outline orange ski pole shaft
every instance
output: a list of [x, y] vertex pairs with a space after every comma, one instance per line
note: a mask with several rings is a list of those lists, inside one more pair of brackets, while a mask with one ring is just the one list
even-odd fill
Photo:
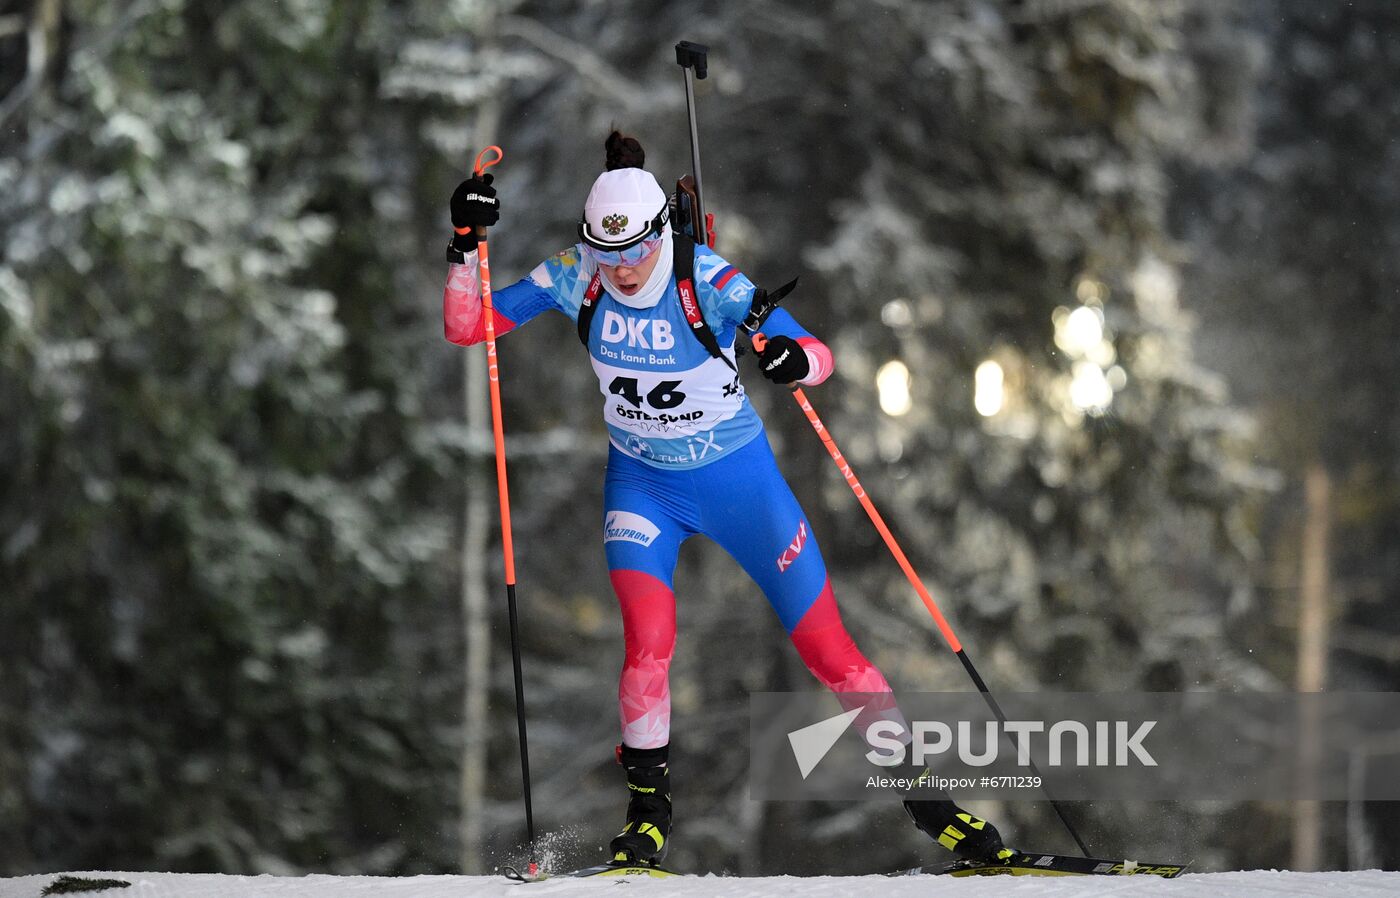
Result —
[[[486, 227], [477, 227], [479, 273], [487, 352], [488, 374], [504, 561], [522, 774], [523, 794], [528, 846], [528, 874], [533, 877], [538, 870], [533, 819], [530, 774], [518, 616], [515, 587], [516, 583], [499, 371], [490, 276], [489, 251]], [[492, 145], [482, 150], [475, 160], [474, 175], [479, 178], [487, 169], [504, 159], [500, 147]], [[485, 157], [492, 152], [496, 155], [491, 160]]]
[[[962, 653], [962, 646], [954, 631], [909, 561], [877, 509], [801, 388], [793, 385], [790, 391], [845, 479], [929, 613], [952, 651]], [[766, 342], [764, 334], [753, 334], [753, 347], [758, 352], [762, 352]]]
[[[487, 228], [478, 226], [475, 230], [478, 241], [478, 260], [487, 352], [488, 373], [502, 535], [506, 585], [515, 585], [514, 559], [502, 411], [490, 272]], [[475, 162], [474, 175], [479, 177], [487, 168], [500, 162], [503, 156], [499, 147], [493, 145], [481, 151]], [[484, 161], [485, 154], [495, 151], [495, 159]]]

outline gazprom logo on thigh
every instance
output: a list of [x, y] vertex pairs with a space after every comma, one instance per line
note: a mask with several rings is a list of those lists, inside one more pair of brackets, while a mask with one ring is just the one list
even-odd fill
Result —
[[634, 513], [623, 511], [609, 511], [605, 517], [604, 542], [619, 541], [631, 541], [649, 547], [659, 533], [659, 528], [647, 518]]

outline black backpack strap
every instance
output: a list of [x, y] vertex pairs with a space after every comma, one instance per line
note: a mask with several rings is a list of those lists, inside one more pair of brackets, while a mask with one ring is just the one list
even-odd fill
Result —
[[734, 363], [721, 351], [716, 338], [704, 319], [694, 282], [694, 257], [696, 244], [691, 239], [678, 235], [673, 238], [674, 257], [674, 274], [682, 310], [695, 337], [712, 357], [718, 358], [737, 373]]
[[588, 346], [593, 316], [596, 311], [596, 303], [603, 290], [601, 271], [595, 271], [583, 297], [577, 320], [578, 335], [584, 346]]

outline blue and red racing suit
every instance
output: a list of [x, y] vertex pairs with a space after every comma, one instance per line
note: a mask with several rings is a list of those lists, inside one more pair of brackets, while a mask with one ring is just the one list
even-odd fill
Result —
[[[811, 525], [778, 469], [762, 426], [733, 368], [711, 355], [690, 332], [672, 278], [664, 294], [650, 309], [625, 305], [605, 291], [598, 298], [586, 346], [601, 389], [611, 445], [604, 489], [603, 540], [612, 583], [623, 617], [626, 654], [618, 691], [624, 744], [636, 748], [654, 748], [669, 743], [670, 709], [668, 674], [676, 637], [676, 607], [672, 581], [681, 542], [702, 533], [728, 551], [764, 592], [809, 670], [837, 694], [890, 693], [886, 679], [859, 651], [842, 623]], [[524, 280], [493, 292], [494, 329], [499, 336], [552, 308], [575, 321], [597, 265], [574, 246], [541, 263]], [[734, 362], [735, 331], [748, 312], [755, 292], [751, 281], [708, 247], [695, 250], [694, 283], [703, 314], [728, 362]], [[451, 264], [443, 301], [446, 338], [457, 345], [470, 345], [485, 339], [477, 262], [474, 252], [462, 264]], [[793, 336], [807, 353], [811, 370], [802, 383], [815, 386], [832, 371], [831, 352], [780, 308], [767, 319], [765, 334]]]

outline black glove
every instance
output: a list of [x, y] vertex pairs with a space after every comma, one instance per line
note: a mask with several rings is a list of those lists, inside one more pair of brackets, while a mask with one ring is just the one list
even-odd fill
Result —
[[464, 254], [475, 249], [478, 241], [475, 232], [475, 228], [495, 226], [499, 219], [499, 202], [496, 196], [496, 190], [492, 187], [493, 175], [488, 172], [461, 182], [454, 191], [450, 203], [452, 224], [458, 232], [452, 242], [452, 247]]
[[764, 377], [778, 384], [791, 384], [807, 376], [810, 370], [810, 365], [805, 351], [794, 338], [783, 335], [777, 335], [768, 339], [762, 351], [757, 357]]

